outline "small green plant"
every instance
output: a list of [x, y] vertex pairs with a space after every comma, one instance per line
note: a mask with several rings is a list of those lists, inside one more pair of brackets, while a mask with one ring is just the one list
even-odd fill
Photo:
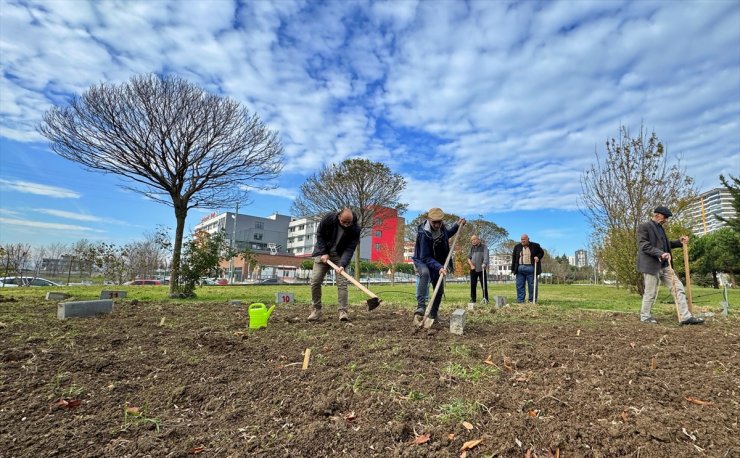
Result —
[[450, 403], [441, 405], [437, 410], [439, 411], [439, 418], [445, 422], [456, 422], [464, 420], [469, 420], [475, 416], [478, 410], [478, 403], [474, 401], [469, 402], [461, 398], [455, 398]]
[[137, 407], [133, 407], [127, 406], [124, 410], [124, 417], [123, 424], [121, 428], [122, 431], [126, 431], [131, 426], [145, 425], [149, 424], [155, 427], [156, 432], [160, 432], [161, 420], [151, 417], [146, 416], [144, 410]]
[[361, 375], [358, 375], [353, 384], [351, 388], [352, 388], [353, 393], [358, 394], [362, 386]]
[[76, 398], [81, 395], [84, 391], [84, 388], [75, 384], [72, 384], [62, 392], [62, 398]]
[[357, 363], [355, 362], [351, 362], [348, 366], [348, 370], [351, 372], [355, 372], [357, 368]]
[[420, 401], [426, 398], [428, 396], [420, 392], [413, 390], [411, 390], [406, 397], [408, 400], [413, 401]]

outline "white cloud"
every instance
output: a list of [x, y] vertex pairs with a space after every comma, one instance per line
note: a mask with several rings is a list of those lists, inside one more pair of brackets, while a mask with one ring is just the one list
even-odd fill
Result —
[[42, 229], [64, 231], [78, 231], [98, 233], [103, 233], [104, 231], [84, 226], [37, 221], [0, 217], [0, 224], [33, 228], [38, 229]]
[[68, 219], [72, 219], [81, 221], [98, 222], [102, 222], [109, 221], [109, 219], [99, 217], [91, 215], [72, 212], [60, 210], [50, 209], [37, 208], [33, 210], [36, 212], [50, 215]]
[[80, 193], [70, 190], [64, 188], [19, 180], [12, 180], [0, 179], [0, 189], [24, 193], [47, 196], [55, 198], [70, 198], [77, 199], [81, 197]]

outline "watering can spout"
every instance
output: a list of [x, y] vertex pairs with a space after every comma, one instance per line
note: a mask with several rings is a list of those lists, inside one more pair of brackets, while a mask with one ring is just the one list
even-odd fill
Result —
[[267, 309], [266, 313], [268, 320], [271, 315], [275, 307], [275, 305], [272, 305], [269, 309]]

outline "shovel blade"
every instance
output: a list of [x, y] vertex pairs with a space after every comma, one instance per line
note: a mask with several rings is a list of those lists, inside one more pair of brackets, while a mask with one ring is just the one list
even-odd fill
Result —
[[369, 299], [368, 298], [367, 303], [368, 311], [371, 311], [378, 307], [382, 301], [379, 297], [373, 297]]
[[427, 317], [423, 322], [423, 327], [426, 329], [430, 329], [433, 325], [435, 321], [433, 318], [431, 318]]

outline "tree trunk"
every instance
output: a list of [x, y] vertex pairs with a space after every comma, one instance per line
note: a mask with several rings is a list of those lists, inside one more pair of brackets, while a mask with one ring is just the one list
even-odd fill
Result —
[[712, 275], [713, 287], [715, 289], [719, 289], [719, 283], [718, 278], [717, 271], [712, 271]]
[[170, 285], [169, 292], [171, 296], [179, 291], [179, 278], [180, 262], [183, 238], [184, 234], [185, 222], [187, 214], [187, 208], [181, 208], [175, 207], [176, 223], [175, 240], [173, 252], [170, 279]]

